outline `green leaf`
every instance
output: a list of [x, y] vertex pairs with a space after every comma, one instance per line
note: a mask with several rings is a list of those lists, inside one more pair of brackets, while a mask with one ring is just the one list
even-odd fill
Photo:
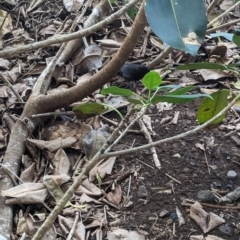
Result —
[[[230, 91], [225, 89], [211, 94], [211, 95], [213, 99], [212, 100], [208, 98], [204, 99], [200, 105], [198, 110], [197, 117], [199, 124], [202, 124], [209, 120], [217, 114], [224, 108], [228, 105], [228, 99], [227, 99], [230, 92]], [[212, 124], [218, 124], [222, 122], [226, 115], [226, 113], [220, 117], [213, 122]]]
[[147, 19], [150, 27], [157, 36], [164, 42], [172, 47], [189, 53], [193, 55], [196, 55], [199, 48], [202, 43], [203, 43], [205, 36], [207, 24], [206, 10], [205, 5], [205, 1], [201, 0], [185, 0], [181, 1], [177, 0], [146, 0], [145, 10]]
[[80, 112], [84, 115], [99, 115], [105, 111], [105, 107], [102, 104], [98, 103], [85, 103], [87, 104], [83, 104], [75, 107], [73, 109], [74, 112]]
[[131, 98], [126, 99], [131, 103], [137, 105], [142, 105], [143, 103], [139, 100]]
[[130, 8], [127, 12], [127, 13], [130, 18], [134, 18], [137, 13], [138, 12], [136, 8]]
[[159, 91], [162, 91], [170, 89], [174, 89], [181, 88], [181, 85], [177, 85], [171, 84], [169, 85], [164, 86], [160, 86], [156, 89]]
[[237, 33], [234, 33], [232, 40], [234, 44], [235, 43], [239, 48], [240, 46], [240, 37], [239, 32], [235, 32]]
[[162, 79], [158, 73], [154, 71], [151, 71], [147, 73], [144, 77], [142, 81], [142, 82], [145, 87], [145, 88], [150, 89], [150, 90], [155, 89], [161, 84], [162, 80]]
[[131, 90], [117, 87], [116, 86], [112, 86], [112, 87], [102, 89], [101, 94], [105, 95], [108, 94], [117, 95], [126, 96], [130, 96], [133, 92]]
[[189, 95], [171, 95], [155, 96], [151, 101], [152, 104], [160, 102], [165, 102], [178, 104], [179, 103], [185, 103], [193, 101], [197, 98], [202, 97], [210, 97], [210, 95], [206, 94], [193, 94]]
[[226, 70], [228, 69], [227, 66], [221, 64], [211, 63], [190, 63], [192, 64], [187, 64], [181, 65], [175, 68], [178, 70], [187, 70], [204, 69], [213, 69], [222, 70]]
[[193, 88], [193, 86], [189, 86], [187, 87], [181, 88], [171, 92], [166, 95], [179, 95], [184, 94], [192, 90]]

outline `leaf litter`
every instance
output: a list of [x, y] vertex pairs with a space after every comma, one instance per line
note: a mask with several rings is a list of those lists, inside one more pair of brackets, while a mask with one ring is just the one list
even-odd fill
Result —
[[[233, 169], [239, 174], [239, 149], [231, 139], [223, 136], [230, 131], [230, 125], [239, 119], [238, 114], [231, 112], [221, 126], [211, 131], [207, 130], [191, 137], [156, 148], [156, 152], [161, 162], [161, 172], [155, 167], [150, 150], [103, 160], [91, 170], [83, 183], [74, 194], [52, 227], [47, 231], [42, 239], [100, 239], [104, 237], [110, 239], [189, 239], [219, 240], [223, 239], [236, 240], [240, 232], [239, 209], [229, 210], [225, 202], [232, 202], [237, 208], [239, 197], [239, 187], [237, 181], [227, 179], [226, 170]], [[18, 220], [12, 235], [16, 239], [25, 234], [30, 239], [35, 233], [72, 183], [83, 165], [102, 147], [113, 128], [110, 121], [119, 122], [119, 117], [110, 110], [105, 115], [105, 120], [96, 119], [92, 122], [85, 124], [86, 119], [76, 120], [63, 114], [69, 109], [64, 109], [61, 116], [42, 119], [42, 128], [28, 139], [26, 155], [22, 157], [19, 185], [1, 192], [6, 199], [6, 204], [14, 204]], [[74, 15], [84, 5], [83, 1], [66, 1], [60, 2], [42, 1], [17, 5], [13, 0], [14, 13], [20, 16], [21, 22], [17, 23], [9, 13], [2, 28], [0, 45], [4, 48], [22, 46], [37, 39], [42, 40], [68, 32]], [[55, 72], [53, 82], [50, 86], [48, 94], [66, 89], [81, 81], [83, 71], [88, 73], [87, 77], [107, 62], [109, 57], [120, 47], [130, 26], [128, 18], [117, 19], [113, 26], [93, 34], [88, 40], [89, 46], [79, 50], [72, 58], [72, 62], [64, 64]], [[26, 101], [38, 76], [49, 62], [50, 58], [54, 56], [59, 45], [57, 44], [29, 53], [24, 53], [17, 59], [1, 59], [0, 66], [3, 74], [22, 98]], [[196, 113], [197, 103], [193, 103], [182, 106], [164, 105], [158, 104], [157, 108], [149, 108], [143, 119], [152, 138], [164, 138], [190, 129], [197, 125], [195, 117], [191, 113]], [[200, 87], [202, 92], [213, 88], [232, 87], [237, 77], [233, 74], [212, 70], [185, 71], [184, 73], [168, 72], [163, 81], [176, 81], [183, 86], [193, 85]], [[5, 150], [12, 125], [23, 108], [9, 86], [2, 85], [0, 89], [1, 109], [3, 113], [1, 130], [1, 151]], [[144, 52], [142, 46], [145, 36], [141, 37], [127, 64], [147, 64], [157, 56], [165, 46], [151, 33], [148, 45]], [[211, 62], [231, 62], [239, 57], [236, 47], [228, 42], [218, 44], [210, 39], [204, 47]], [[220, 196], [220, 203], [210, 203], [216, 207], [206, 212], [199, 203], [195, 203], [186, 209], [182, 203], [190, 199], [196, 199], [196, 193], [203, 189], [210, 189]], [[102, 96], [96, 91], [89, 99], [106, 102], [125, 113], [128, 109], [126, 99], [114, 96], [108, 97]], [[129, 133], [114, 149], [122, 149], [145, 144], [147, 140], [139, 133]], [[160, 72], [165, 67], [175, 64], [188, 62], [190, 56], [174, 49], [170, 57], [155, 69]], [[203, 138], [211, 136], [216, 140], [214, 145], [204, 149], [204, 153], [197, 146], [204, 145]], [[172, 214], [180, 211], [186, 221], [178, 227]], [[227, 224], [233, 231], [231, 236], [221, 231], [216, 225]], [[144, 185], [150, 194], [145, 198], [138, 197], [139, 187]], [[210, 166], [216, 165], [209, 176], [204, 155], [207, 155]], [[130, 88], [141, 90], [141, 84], [137, 82], [128, 82]], [[161, 210], [167, 210], [171, 213], [165, 218], [158, 217]], [[119, 73], [112, 85], [122, 84], [123, 80]], [[200, 214], [194, 217], [191, 210], [195, 204]], [[93, 1], [88, 8], [93, 10], [98, 1]], [[225, 1], [219, 6], [223, 9], [229, 1]], [[0, 18], [7, 14], [1, 10]], [[78, 69], [75, 76], [73, 65]], [[6, 34], [13, 34], [8, 40]], [[134, 130], [139, 130], [139, 126], [134, 126]], [[211, 234], [201, 235], [211, 230]], [[163, 194], [170, 189], [170, 194]], [[146, 27], [145, 34], [150, 30]], [[64, 19], [67, 15], [70, 19]], [[193, 222], [191, 216], [197, 223]]]

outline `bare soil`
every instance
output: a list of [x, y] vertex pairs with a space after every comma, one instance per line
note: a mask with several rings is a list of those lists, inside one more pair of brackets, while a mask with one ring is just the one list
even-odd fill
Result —
[[[121, 227], [128, 230], [139, 229], [148, 232], [147, 239], [157, 239], [161, 240], [174, 239], [189, 239], [189, 235], [201, 235], [202, 231], [198, 225], [189, 217], [189, 207], [181, 205], [188, 200], [197, 200], [197, 194], [199, 190], [211, 190], [211, 187], [216, 186], [218, 192], [224, 194], [238, 187], [239, 187], [239, 176], [240, 172], [239, 163], [240, 149], [231, 138], [231, 136], [225, 136], [229, 131], [223, 130], [219, 125], [214, 128], [205, 130], [186, 138], [157, 147], [157, 153], [162, 165], [161, 171], [155, 168], [150, 151], [148, 150], [127, 156], [119, 157], [117, 161], [115, 172], [118, 173], [125, 171], [132, 170], [134, 173], [129, 184], [129, 178], [121, 181], [122, 189], [126, 197], [130, 185], [130, 196], [133, 203], [131, 206], [122, 208]], [[160, 113], [152, 113], [153, 130], [157, 133], [156, 139], [163, 139], [192, 129], [198, 125], [195, 116], [199, 102], [188, 104], [175, 106], [173, 110]], [[212, 212], [224, 218], [226, 223], [233, 231], [224, 233], [217, 227], [208, 234], [214, 235], [229, 240], [238, 240], [240, 232], [239, 221], [240, 214], [239, 210], [226, 209], [222, 209], [217, 206], [221, 205], [226, 206], [226, 204], [211, 202], [216, 207], [203, 207], [206, 212]], [[136, 147], [147, 143], [145, 139], [141, 134], [136, 134], [130, 133], [121, 143], [125, 146], [132, 146], [133, 142]], [[179, 119], [177, 124], [171, 124], [164, 126], [159, 124], [160, 120], [167, 116], [173, 116], [175, 111], [180, 111]], [[203, 150], [196, 147], [196, 143], [206, 144], [210, 137], [214, 142], [213, 146], [206, 150], [206, 155], [210, 170], [209, 174]], [[176, 207], [179, 207], [186, 223], [179, 228], [177, 219], [173, 219], [176, 212]], [[139, 197], [138, 190], [143, 184], [148, 191], [148, 196], [144, 198]], [[237, 177], [233, 180], [228, 180], [227, 173], [229, 170], [233, 170], [237, 173]], [[236, 119], [233, 115], [229, 114], [225, 124]], [[162, 210], [166, 210], [170, 213], [164, 217], [159, 217]], [[239, 206], [239, 200], [229, 205], [232, 206]], [[163, 190], [171, 190], [171, 193], [163, 193]], [[167, 174], [178, 181], [171, 180], [166, 174]], [[232, 134], [236, 137], [237, 133]]]

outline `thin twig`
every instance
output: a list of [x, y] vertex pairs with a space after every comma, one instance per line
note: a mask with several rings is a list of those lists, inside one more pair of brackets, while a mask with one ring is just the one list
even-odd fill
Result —
[[32, 118], [45, 117], [53, 116], [56, 117], [54, 116], [64, 115], [71, 116], [75, 116], [75, 113], [73, 111], [70, 111], [66, 112], [54, 112], [44, 113], [32, 115]]
[[207, 9], [207, 15], [211, 12], [216, 5], [221, 1], [219, 0], [213, 0], [209, 5]]
[[207, 28], [211, 27], [215, 22], [227, 15], [227, 14], [238, 6], [240, 5], [240, 2], [236, 2], [233, 6], [228, 9], [223, 13], [214, 19], [209, 23], [207, 24]]
[[154, 69], [153, 68], [164, 60], [173, 50], [173, 48], [169, 46], [170, 47], [168, 47], [157, 56], [159, 57], [157, 57], [148, 64], [147, 63], [147, 67], [150, 69]]
[[53, 44], [59, 43], [66, 42], [71, 40], [80, 38], [84, 36], [88, 36], [93, 33], [102, 29], [118, 18], [122, 15], [130, 8], [136, 4], [139, 0], [133, 0], [128, 3], [124, 5], [121, 9], [116, 12], [98, 23], [86, 29], [78, 31], [74, 33], [71, 33], [66, 35], [56, 36], [52, 38], [43, 41], [37, 42], [30, 44], [17, 48], [16, 48], [0, 51], [0, 57], [12, 57], [17, 55], [21, 53], [26, 53], [27, 51], [31, 51], [37, 49], [49, 46]]
[[71, 240], [76, 229], [76, 228], [79, 218], [80, 215], [79, 212], [76, 212], [75, 215], [75, 217], [72, 227], [66, 240]]
[[[228, 206], [216, 205], [205, 203], [199, 202], [201, 205], [206, 207], [218, 209], [229, 209], [236, 210], [240, 210], [240, 207], [232, 206]], [[193, 204], [190, 203], [182, 202], [181, 205], [184, 206], [189, 207]], [[196, 201], [191, 201], [194, 202]]]
[[209, 34], [216, 31], [216, 30], [220, 30], [220, 29], [229, 27], [236, 24], [236, 23], [240, 22], [240, 19], [236, 19], [236, 20], [229, 22], [225, 24], [220, 25], [216, 27], [209, 29], [208, 29], [206, 33]]
[[168, 174], [166, 173], [164, 174], [174, 181], [180, 184], [182, 183]]
[[[144, 135], [148, 142], [148, 143], [152, 143], [153, 142], [152, 139], [151, 134], [150, 136], [149, 132], [146, 127], [142, 119], [139, 119], [138, 122], [141, 129]], [[155, 164], [155, 166], [159, 169], [161, 169], [161, 164], [157, 154], [156, 149], [155, 147], [151, 147], [150, 150], [152, 154], [153, 160]]]
[[188, 131], [175, 136], [160, 140], [154, 142], [150, 144], [148, 144], [130, 149], [118, 151], [113, 152], [109, 153], [102, 154], [100, 158], [102, 159], [104, 158], [108, 158], [110, 157], [124, 155], [129, 154], [137, 152], [150, 148], [150, 147], [160, 145], [164, 143], [170, 142], [181, 139], [198, 132], [208, 126], [219, 117], [223, 115], [226, 111], [230, 109], [240, 97], [240, 95], [239, 93], [227, 107], [226, 107], [215, 116], [211, 119], [203, 124], [199, 126], [194, 129]]
[[13, 87], [12, 85], [2, 73], [0, 71], [0, 77], [5, 83], [12, 91], [18, 100], [19, 102], [24, 103], [23, 99], [21, 97], [18, 93]]
[[128, 189], [126, 198], [129, 199], [130, 192], [131, 186], [131, 175], [130, 173], [129, 180]]
[[12, 180], [15, 186], [19, 185], [18, 184], [15, 180], [15, 177], [19, 182], [23, 183], [23, 182], [15, 173], [10, 170], [4, 165], [1, 163], [0, 164], [0, 168], [1, 166], [4, 170], [9, 176]]

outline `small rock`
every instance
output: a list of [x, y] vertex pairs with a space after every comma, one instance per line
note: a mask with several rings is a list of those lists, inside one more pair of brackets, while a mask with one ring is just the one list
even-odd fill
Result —
[[144, 197], [148, 197], [148, 192], [147, 188], [143, 185], [141, 185], [138, 189], [137, 194], [138, 192], [138, 196], [141, 198]]
[[230, 161], [231, 160], [231, 156], [228, 155], [226, 158], [227, 161]]
[[214, 194], [209, 190], [200, 190], [197, 194], [197, 199], [201, 202], [213, 202], [215, 198]]
[[233, 189], [233, 185], [230, 183], [226, 185], [226, 189], [230, 191]]
[[231, 170], [229, 171], [228, 171], [227, 175], [228, 179], [235, 179], [237, 175], [237, 173], [235, 171]]
[[219, 230], [223, 233], [227, 235], [232, 235], [233, 231], [233, 229], [227, 225], [221, 225], [219, 228]]
[[172, 220], [177, 220], [178, 219], [178, 215], [175, 213], [171, 213], [170, 216]]
[[211, 189], [221, 189], [222, 186], [220, 182], [213, 182], [211, 185]]
[[167, 217], [169, 214], [170, 213], [166, 210], [162, 210], [159, 215], [161, 218]]

